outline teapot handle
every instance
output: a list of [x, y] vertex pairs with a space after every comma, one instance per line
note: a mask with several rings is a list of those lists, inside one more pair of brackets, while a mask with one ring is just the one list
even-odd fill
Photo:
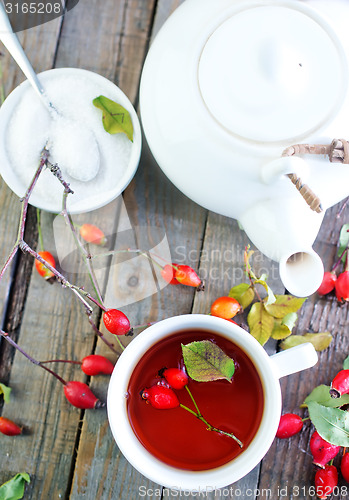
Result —
[[321, 145], [297, 144], [290, 146], [284, 150], [281, 157], [265, 165], [262, 170], [262, 178], [265, 183], [270, 183], [277, 177], [281, 175], [287, 175], [313, 211], [320, 213], [323, 211], [320, 200], [307, 184], [303, 183], [301, 176], [308, 171], [306, 162], [301, 158], [294, 155], [304, 155], [309, 154], [328, 155], [329, 162], [349, 164], [349, 142], [343, 139], [335, 139], [328, 145]]

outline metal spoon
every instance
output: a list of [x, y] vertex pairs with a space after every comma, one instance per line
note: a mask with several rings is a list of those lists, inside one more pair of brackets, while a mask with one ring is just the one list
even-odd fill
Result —
[[[28, 59], [16, 35], [13, 30], [2, 2], [0, 0], [0, 39], [25, 75], [53, 119], [56, 119], [62, 116], [49, 99], [42, 85]], [[99, 155], [97, 142], [92, 131], [85, 127], [83, 135], [79, 134], [76, 146], [77, 150], [81, 152], [81, 159], [78, 166], [78, 169], [74, 168], [73, 173], [69, 172], [71, 176], [80, 181], [88, 181], [93, 179], [96, 175], [99, 168]], [[87, 173], [84, 167], [91, 157], [96, 158], [96, 154], [91, 155], [91, 150], [98, 151], [98, 163]], [[80, 132], [82, 129], [83, 125], [79, 124]], [[81, 141], [81, 146], [79, 149], [79, 138]], [[88, 145], [87, 151], [86, 144]]]

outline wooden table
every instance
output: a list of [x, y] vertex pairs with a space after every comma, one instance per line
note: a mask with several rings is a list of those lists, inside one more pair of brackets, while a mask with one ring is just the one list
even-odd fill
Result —
[[[206, 292], [198, 293], [190, 287], [167, 287], [156, 290], [151, 267], [142, 257], [114, 260], [99, 267], [96, 272], [107, 306], [121, 308], [135, 325], [156, 321], [175, 315], [193, 312], [208, 313], [212, 301], [243, 280], [243, 249], [249, 240], [235, 221], [207, 211], [183, 196], [162, 173], [145, 144], [137, 174], [121, 198], [96, 211], [74, 217], [74, 221], [95, 223], [109, 235], [109, 249], [142, 244], [146, 234], [148, 249], [166, 235], [174, 262], [186, 263], [197, 269], [206, 282]], [[48, 373], [30, 363], [3, 340], [0, 347], [0, 381], [12, 387], [11, 402], [0, 407], [1, 414], [25, 426], [23, 436], [14, 437], [0, 436], [0, 484], [21, 471], [30, 473], [31, 483], [26, 488], [25, 498], [47, 500], [63, 498], [92, 500], [154, 498], [177, 498], [178, 494], [149, 481], [130, 466], [115, 445], [109, 428], [105, 409], [81, 411], [68, 404], [58, 381]], [[118, 84], [137, 108], [140, 73], [150, 42], [169, 15], [182, 1], [176, 0], [80, 0], [77, 6], [61, 18], [20, 33], [19, 37], [37, 72], [56, 67], [80, 67], [97, 72]], [[43, 281], [34, 270], [32, 257], [21, 253], [0, 284], [3, 329], [36, 359], [79, 359], [90, 353], [103, 353], [114, 361], [116, 357], [93, 333], [81, 304], [56, 282], [52, 285]], [[308, 446], [312, 428], [308, 423], [302, 432], [290, 440], [275, 440], [264, 460], [247, 477], [225, 490], [208, 493], [205, 498], [244, 498], [248, 499], [311, 498], [314, 470]], [[330, 347], [319, 354], [319, 363], [311, 370], [282, 379], [283, 411], [303, 412], [297, 408], [308, 393], [319, 383], [328, 384], [349, 352], [347, 331], [349, 307], [339, 305], [334, 298], [319, 298], [315, 293], [302, 307], [295, 333], [330, 331], [335, 338]], [[1, 180], [0, 185], [0, 258], [4, 261], [15, 241], [20, 211], [20, 201]], [[345, 210], [337, 218], [338, 206], [327, 213], [315, 246], [328, 270], [334, 261], [340, 227], [348, 220], [349, 211]], [[3, 80], [6, 95], [25, 78], [4, 49]], [[256, 252], [255, 271], [268, 271], [270, 285], [276, 294], [284, 292], [275, 264]], [[42, 213], [45, 248], [57, 255], [53, 234], [54, 214]], [[30, 206], [24, 239], [35, 248], [37, 240], [36, 210]], [[55, 368], [64, 379], [87, 380], [75, 365], [57, 364]], [[72, 282], [90, 287], [83, 265], [77, 258], [75, 266], [67, 275]], [[105, 401], [109, 377], [98, 376], [88, 381], [97, 395]], [[270, 352], [276, 351], [278, 345], [269, 342], [265, 348]], [[100, 322], [100, 315], [96, 307], [95, 320]], [[198, 498], [195, 494], [185, 498]]]

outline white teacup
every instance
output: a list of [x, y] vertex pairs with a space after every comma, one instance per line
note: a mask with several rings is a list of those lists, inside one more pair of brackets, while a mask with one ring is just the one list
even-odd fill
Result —
[[[172, 489], [193, 490], [221, 488], [237, 481], [251, 471], [264, 457], [274, 440], [280, 419], [282, 403], [279, 378], [314, 366], [318, 358], [314, 348], [309, 342], [269, 357], [264, 349], [253, 337], [240, 327], [223, 319], [207, 315], [194, 314], [173, 317], [156, 323], [137, 336], [127, 347], [120, 357], [111, 376], [108, 392], [108, 417], [113, 435], [121, 451], [129, 462], [141, 473], [152, 481]], [[163, 339], [179, 332], [189, 330], [197, 330], [213, 332], [230, 340], [244, 351], [252, 361], [260, 377], [264, 392], [264, 408], [261, 422], [258, 430], [251, 442], [238, 456], [229, 462], [214, 469], [199, 471], [182, 470], [163, 463], [147, 451], [133, 432], [127, 415], [127, 392], [130, 378], [135, 367], [146, 351]]]

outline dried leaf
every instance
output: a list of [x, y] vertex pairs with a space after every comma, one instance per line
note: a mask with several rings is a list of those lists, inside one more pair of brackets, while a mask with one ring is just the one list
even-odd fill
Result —
[[23, 499], [25, 486], [25, 482], [30, 483], [30, 478], [29, 474], [25, 473], [18, 473], [11, 479], [0, 486], [0, 500], [18, 500]]
[[252, 303], [255, 295], [253, 288], [249, 284], [245, 283], [240, 283], [242, 284], [237, 285], [232, 288], [231, 289], [229, 293], [229, 297], [235, 298], [240, 304], [244, 310], [245, 309]]
[[331, 408], [323, 406], [313, 401], [308, 403], [308, 410], [310, 418], [317, 431], [323, 439], [332, 444], [338, 446], [349, 447], [349, 412], [341, 410], [337, 408]]
[[275, 297], [276, 299], [274, 303], [270, 304], [266, 304], [266, 309], [273, 317], [282, 319], [287, 315], [294, 312], [297, 312], [307, 298], [301, 298], [295, 297], [291, 295], [276, 295]]
[[117, 103], [111, 100], [106, 97], [101, 95], [93, 100], [93, 104], [98, 108], [102, 110], [103, 114], [102, 119], [104, 128], [108, 133], [112, 134], [121, 133], [125, 133], [129, 139], [133, 142], [133, 126], [131, 118], [129, 113], [124, 107]]
[[306, 397], [302, 406], [307, 406], [310, 402], [315, 402], [323, 406], [335, 408], [340, 407], [346, 404], [349, 404], [349, 394], [345, 394], [338, 398], [332, 398], [329, 393], [330, 389], [330, 386], [324, 385], [320, 385], [315, 387], [311, 393]]
[[10, 396], [11, 388], [2, 383], [0, 383], [0, 396], [2, 393], [4, 400], [5, 401], [3, 402], [8, 403], [10, 399]]
[[329, 332], [320, 333], [310, 334], [310, 333], [303, 335], [293, 335], [289, 337], [282, 341], [280, 345], [282, 349], [287, 349], [303, 343], [309, 342], [313, 344], [313, 345], [317, 351], [321, 351], [327, 348], [330, 344], [333, 338]]
[[252, 306], [248, 315], [247, 320], [250, 330], [250, 334], [254, 337], [259, 341], [261, 345], [264, 345], [270, 337], [272, 333], [274, 326], [274, 318], [267, 312], [263, 303], [259, 302], [255, 302]]
[[201, 382], [213, 381], [220, 379], [225, 379], [230, 382], [235, 370], [234, 360], [225, 354], [223, 350], [214, 343], [208, 340], [204, 340], [202, 341], [195, 341], [185, 345], [182, 344], [182, 351], [185, 365], [189, 376], [194, 380]]

